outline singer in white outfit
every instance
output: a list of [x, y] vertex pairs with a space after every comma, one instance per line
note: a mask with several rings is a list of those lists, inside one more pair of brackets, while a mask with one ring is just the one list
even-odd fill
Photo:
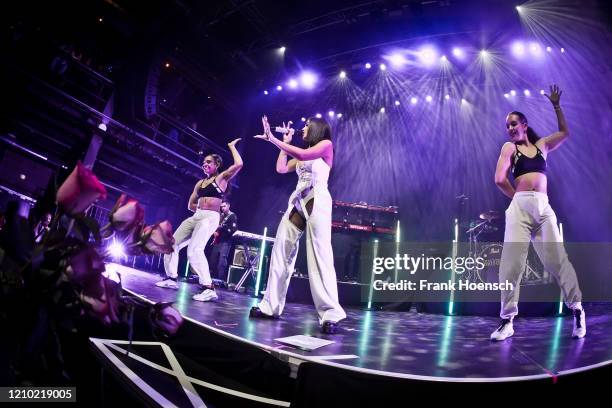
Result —
[[[331, 227], [332, 201], [327, 185], [329, 175], [333, 162], [334, 153], [330, 126], [323, 118], [310, 118], [303, 129], [303, 138], [308, 144], [309, 148], [303, 149], [290, 144], [294, 130], [289, 125], [284, 132], [283, 142], [277, 139], [272, 135], [266, 116], [262, 119], [265, 133], [254, 137], [269, 141], [280, 149], [276, 170], [282, 174], [294, 171], [299, 175], [296, 189], [290, 196], [288, 207], [278, 227], [272, 252], [267, 285], [264, 297], [257, 307], [251, 308], [250, 317], [273, 318], [282, 315], [288, 287], [293, 272], [298, 250], [298, 241], [305, 230], [306, 235], [307, 261], [310, 287], [321, 328], [324, 333], [332, 334], [337, 331], [338, 322], [347, 317], [338, 300], [337, 284], [331, 242]], [[288, 155], [294, 157], [288, 161]]]
[[[501, 291], [501, 324], [490, 336], [491, 340], [502, 341], [514, 334], [513, 320], [518, 312], [518, 306], [520, 283], [524, 270], [530, 242], [533, 242], [534, 247], [545, 268], [554, 276], [561, 287], [566, 305], [573, 310], [574, 322], [572, 337], [581, 339], [586, 333], [585, 314], [581, 304], [582, 296], [575, 271], [567, 256], [557, 224], [557, 218], [548, 201], [547, 190], [547, 156], [567, 139], [569, 132], [565, 117], [560, 105], [561, 92], [557, 86], [552, 85], [550, 95], [546, 95], [552, 104], [558, 121], [558, 131], [546, 137], [540, 138], [528, 124], [527, 118], [523, 113], [515, 111], [507, 115], [506, 125], [511, 141], [504, 144], [496, 168], [495, 181], [502, 192], [512, 200], [505, 214], [506, 220], [504, 242], [499, 271], [499, 280], [503, 283], [507, 281], [513, 283], [514, 289]], [[515, 187], [508, 179], [509, 171], [513, 174]]]
[[220, 216], [220, 208], [230, 181], [243, 167], [242, 159], [235, 146], [240, 139], [236, 139], [228, 144], [233, 157], [234, 163], [223, 172], [219, 172], [222, 165], [222, 158], [216, 154], [206, 155], [202, 167], [206, 177], [196, 183], [188, 202], [188, 209], [195, 214], [184, 220], [176, 230], [174, 234], [175, 243], [173, 253], [164, 256], [164, 265], [167, 278], [155, 284], [159, 287], [177, 289], [179, 250], [188, 244], [187, 253], [190, 267], [198, 276], [202, 292], [193, 296], [194, 300], [207, 302], [218, 298], [213, 286], [208, 263], [204, 251], [206, 245], [210, 238], [219, 226]]

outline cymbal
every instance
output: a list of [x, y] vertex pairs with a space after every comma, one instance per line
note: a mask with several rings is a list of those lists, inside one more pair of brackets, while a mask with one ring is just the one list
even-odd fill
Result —
[[501, 213], [498, 211], [491, 210], [480, 214], [479, 217], [484, 220], [490, 221], [501, 218]]

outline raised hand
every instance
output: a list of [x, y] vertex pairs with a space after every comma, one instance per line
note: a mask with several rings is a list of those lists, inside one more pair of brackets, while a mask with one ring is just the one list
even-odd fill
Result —
[[228, 147], [230, 147], [230, 148], [235, 146], [241, 139], [242, 138], [238, 138], [228, 143]]
[[554, 106], [559, 106], [560, 100], [560, 98], [562, 94], [562, 92], [556, 84], [554, 84], [550, 86], [550, 95], [548, 94], [544, 94]]
[[285, 128], [287, 129], [287, 133], [283, 134], [283, 140], [285, 143], [289, 143], [292, 141], [292, 137], [295, 132], [295, 129], [291, 128], [291, 125], [294, 123], [291, 121], [289, 121], [285, 127], [285, 123], [283, 121], [283, 128]]

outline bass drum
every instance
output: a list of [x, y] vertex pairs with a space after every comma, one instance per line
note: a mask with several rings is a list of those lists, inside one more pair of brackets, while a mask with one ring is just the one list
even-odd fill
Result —
[[503, 245], [502, 243], [488, 243], [481, 248], [476, 257], [482, 258], [485, 266], [480, 270], [475, 269], [474, 274], [478, 277], [478, 282], [491, 283], [495, 283], [499, 281], [499, 269]]

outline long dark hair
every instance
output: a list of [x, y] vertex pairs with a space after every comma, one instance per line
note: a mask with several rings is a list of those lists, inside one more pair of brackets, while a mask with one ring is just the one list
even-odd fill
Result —
[[[529, 126], [527, 128], [527, 135], [528, 139], [531, 144], [535, 144], [540, 138], [536, 132]], [[515, 115], [519, 117], [521, 123], [528, 125], [528, 121], [526, 117], [522, 112], [517, 111], [513, 111], [508, 114], [509, 115]]]
[[308, 131], [306, 141], [309, 147], [314, 146], [322, 140], [332, 140], [331, 128], [325, 119], [321, 118], [313, 117], [308, 119]]

